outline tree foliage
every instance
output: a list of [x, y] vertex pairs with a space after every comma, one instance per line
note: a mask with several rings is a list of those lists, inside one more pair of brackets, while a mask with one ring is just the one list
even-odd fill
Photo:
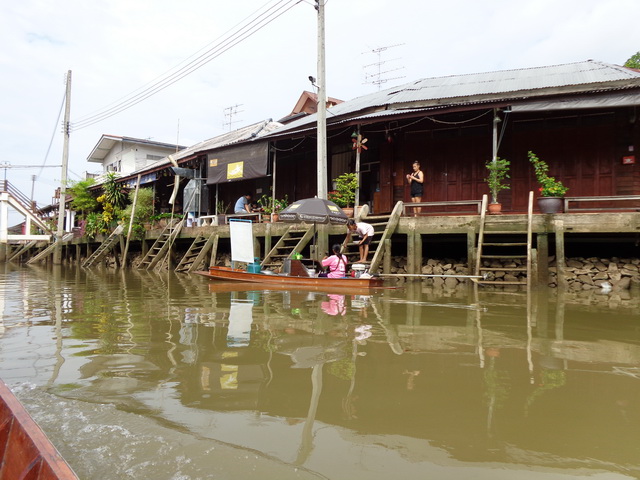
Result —
[[627, 67], [636, 69], [640, 69], [640, 51], [638, 52], [637, 52], [633, 55], [625, 62], [624, 66]]
[[75, 211], [79, 212], [81, 217], [85, 217], [89, 213], [94, 211], [98, 208], [99, 204], [94, 195], [88, 190], [96, 181], [92, 178], [75, 182], [72, 181], [66, 192], [72, 196], [71, 206]]

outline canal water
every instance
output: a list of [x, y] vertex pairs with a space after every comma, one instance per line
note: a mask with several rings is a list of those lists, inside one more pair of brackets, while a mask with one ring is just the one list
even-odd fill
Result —
[[628, 479], [640, 477], [640, 292], [593, 291], [574, 293], [544, 289], [530, 293], [479, 290], [465, 286], [450, 290], [415, 282], [379, 291], [343, 291], [261, 290], [225, 283], [213, 283], [200, 276], [132, 271], [104, 272], [5, 266], [0, 274], [0, 377], [8, 384], [82, 479], [406, 479]]

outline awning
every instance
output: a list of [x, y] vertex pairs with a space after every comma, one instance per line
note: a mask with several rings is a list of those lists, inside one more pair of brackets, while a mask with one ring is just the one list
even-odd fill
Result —
[[262, 142], [236, 146], [208, 154], [207, 184], [215, 184], [263, 177], [267, 175], [267, 171], [269, 150], [269, 142]]
[[[140, 181], [140, 185], [142, 185], [153, 182], [157, 180], [157, 172], [152, 172], [152, 173], [141, 175]], [[124, 183], [127, 188], [135, 188], [137, 183], [137, 177], [133, 177], [125, 181]]]

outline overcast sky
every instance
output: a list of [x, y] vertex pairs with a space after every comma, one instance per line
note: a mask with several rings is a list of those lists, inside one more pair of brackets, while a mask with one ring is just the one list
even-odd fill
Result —
[[[24, 0], [0, 3], [0, 95], [2, 111], [0, 122], [0, 164], [42, 165], [54, 130], [55, 136], [47, 162], [50, 166], [61, 164], [63, 142], [58, 114], [64, 97], [64, 73], [72, 69], [71, 118], [72, 124], [102, 111], [193, 57], [253, 14], [271, 6], [289, 4], [283, 0], [240, 0], [235, 2], [191, 0]], [[640, 48], [640, 0], [328, 0], [326, 7], [326, 57], [328, 95], [345, 101], [378, 90], [378, 86], [365, 82], [377, 69], [364, 66], [382, 62], [381, 70], [399, 69], [380, 78], [402, 77], [381, 84], [385, 88], [422, 78], [567, 63], [591, 59], [621, 65]], [[70, 142], [70, 179], [77, 180], [87, 171], [99, 172], [99, 165], [85, 161], [102, 134], [135, 137], [188, 146], [226, 132], [224, 109], [238, 104], [234, 128], [270, 118], [276, 120], [290, 113], [303, 90], [312, 90], [308, 77], [317, 73], [317, 18], [313, 0], [302, 1], [241, 43], [225, 51], [194, 72], [146, 100], [99, 123], [72, 131]], [[40, 205], [48, 204], [60, 178], [60, 168], [0, 170], [29, 197], [31, 193], [31, 175], [38, 174], [34, 196]], [[373, 51], [390, 46], [378, 55]]]

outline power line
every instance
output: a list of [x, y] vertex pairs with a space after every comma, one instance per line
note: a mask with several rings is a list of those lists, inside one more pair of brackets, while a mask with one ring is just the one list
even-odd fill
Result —
[[43, 160], [42, 167], [36, 176], [39, 177], [42, 173], [42, 168], [44, 168], [48, 158], [55, 136], [57, 130], [57, 126], [60, 119], [65, 102], [66, 94], [66, 90], [63, 95], [62, 100], [57, 118], [54, 127], [47, 151]]
[[260, 30], [281, 16], [303, 0], [278, 0], [275, 4], [238, 29], [220, 40], [212, 47], [173, 73], [159, 77], [159, 80], [148, 87], [143, 89], [138, 93], [127, 96], [124, 100], [105, 110], [92, 116], [85, 117], [72, 125], [76, 131], [102, 121], [135, 105], [173, 84], [192, 73]]
[[[250, 18], [266, 6], [269, 2], [267, 3], [237, 24], [215, 40], [211, 42], [197, 52], [180, 63], [157, 77], [153, 81], [149, 82], [142, 87], [114, 102], [107, 107], [114, 105], [119, 106], [137, 96], [143, 94], [148, 90], [154, 88], [158, 83], [174, 76], [190, 66], [195, 60], [187, 62], [189, 60], [195, 57], [197, 60], [208, 54], [211, 50], [210, 46], [215, 44], [220, 41], [237, 27]], [[103, 111], [99, 110], [93, 114], [92, 114], [81, 117], [75, 124], [81, 124], [89, 121], [105, 113], [104, 108]], [[186, 65], [170, 75], [169, 74], [179, 66], [186, 63]], [[209, 49], [205, 54], [197, 55], [205, 49]], [[141, 93], [137, 95], [133, 95], [140, 90]], [[279, 0], [279, 4], [284, 0]], [[112, 109], [108, 109], [106, 112], [110, 111]]]

